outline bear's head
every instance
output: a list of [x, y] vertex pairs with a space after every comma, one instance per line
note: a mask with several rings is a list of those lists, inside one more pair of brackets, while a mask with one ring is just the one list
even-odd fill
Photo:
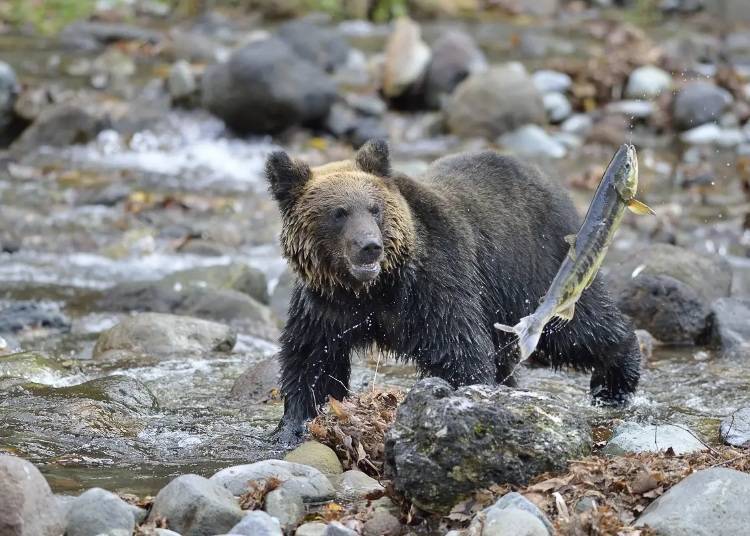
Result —
[[272, 194], [279, 204], [282, 217], [281, 243], [284, 256], [297, 274], [306, 284], [323, 293], [330, 293], [339, 287], [356, 293], [377, 281], [381, 274], [390, 272], [403, 263], [414, 245], [414, 231], [411, 213], [392, 176], [388, 146], [385, 141], [370, 141], [360, 148], [353, 160], [332, 163], [312, 168], [301, 162], [291, 160], [285, 152], [274, 152], [267, 158], [266, 173]]

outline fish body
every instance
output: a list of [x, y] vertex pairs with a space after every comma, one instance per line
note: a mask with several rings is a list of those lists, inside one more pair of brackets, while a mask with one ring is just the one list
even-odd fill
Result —
[[619, 148], [606, 170], [577, 235], [569, 235], [564, 238], [570, 245], [570, 249], [536, 311], [530, 315], [523, 318], [514, 326], [495, 324], [496, 329], [517, 334], [521, 361], [527, 359], [535, 350], [544, 328], [554, 316], [568, 321], [573, 318], [576, 304], [582, 293], [594, 280], [627, 208], [638, 214], [654, 214], [650, 208], [635, 199], [638, 183], [638, 167], [636, 151], [632, 145], [624, 144]]

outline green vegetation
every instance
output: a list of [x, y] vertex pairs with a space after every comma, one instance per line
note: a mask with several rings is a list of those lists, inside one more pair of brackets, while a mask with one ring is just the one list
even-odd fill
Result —
[[94, 11], [96, 0], [10, 0], [0, 8], [0, 16], [12, 24], [20, 25], [31, 24], [44, 34], [54, 34], [66, 25], [76, 20], [86, 18]]

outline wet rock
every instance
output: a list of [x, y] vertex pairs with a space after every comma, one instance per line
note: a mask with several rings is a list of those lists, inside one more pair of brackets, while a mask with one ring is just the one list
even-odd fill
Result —
[[265, 479], [273, 477], [282, 481], [282, 487], [297, 493], [307, 502], [323, 501], [332, 498], [335, 492], [329, 480], [318, 470], [312, 467], [281, 460], [266, 460], [251, 464], [241, 465], [226, 468], [219, 471], [211, 477], [211, 481], [221, 485], [235, 495], [240, 495], [245, 492], [249, 481]]
[[277, 520], [277, 522], [285, 530], [289, 530], [295, 527], [301, 522], [305, 515], [305, 508], [302, 498], [296, 493], [288, 489], [278, 488], [268, 493], [265, 498], [264, 505], [265, 512]]
[[309, 522], [303, 524], [299, 526], [295, 532], [295, 536], [324, 536], [326, 529], [326, 524], [318, 522]]
[[472, 491], [495, 482], [524, 483], [537, 474], [564, 468], [568, 459], [584, 454], [590, 447], [590, 430], [582, 414], [567, 408], [561, 401], [541, 394], [506, 388], [492, 389], [486, 386], [468, 386], [454, 391], [444, 380], [429, 378], [417, 383], [399, 408], [395, 422], [385, 438], [386, 474], [392, 479], [395, 489], [409, 498], [422, 509], [431, 512], [446, 511]]
[[15, 333], [27, 329], [36, 329], [41, 328], [68, 331], [71, 325], [71, 321], [60, 309], [59, 304], [52, 302], [28, 301], [0, 301], [0, 333]]
[[639, 67], [632, 71], [628, 79], [625, 91], [625, 97], [632, 99], [653, 99], [659, 96], [666, 91], [671, 89], [673, 82], [671, 75], [667, 72], [655, 66], [649, 65]]
[[1, 455], [0, 460], [0, 515], [0, 526], [3, 530], [3, 536], [58, 536], [65, 531], [65, 523], [63, 512], [45, 479], [34, 465], [27, 461], [10, 455]]
[[564, 146], [558, 141], [553, 138], [542, 128], [536, 125], [528, 124], [499, 137], [498, 141], [502, 146], [515, 154], [525, 156], [541, 156], [551, 158], [563, 158], [567, 152]]
[[264, 304], [268, 304], [270, 300], [268, 292], [268, 287], [265, 275], [261, 270], [241, 263], [232, 263], [227, 265], [194, 268], [175, 272], [164, 277], [161, 282], [166, 285], [174, 286], [178, 285], [182, 288], [195, 287], [214, 289], [227, 289], [241, 292]]
[[247, 513], [244, 518], [229, 531], [232, 536], [236, 535], [249, 536], [284, 536], [278, 519], [269, 515], [265, 512], [256, 510]]
[[450, 99], [446, 100], [445, 111], [447, 124], [451, 132], [460, 136], [468, 137], [477, 136], [491, 139], [529, 123], [545, 123], [545, 112], [542, 100], [524, 67], [519, 63], [509, 63], [490, 67], [486, 72], [472, 74], [457, 87]]
[[78, 21], [67, 26], [59, 33], [59, 39], [62, 44], [75, 48], [89, 50], [120, 41], [137, 41], [155, 44], [162, 40], [162, 34], [151, 30], [127, 24], [117, 23], [86, 21]]
[[750, 511], [747, 507], [747, 498], [750, 494], [750, 475], [734, 470], [721, 467], [701, 470], [689, 476], [671, 488], [648, 507], [638, 519], [635, 524], [639, 526], [649, 525], [659, 534], [666, 536], [727, 536], [744, 533], [750, 524]]
[[425, 98], [427, 106], [431, 108], [439, 109], [444, 97], [451, 94], [459, 83], [472, 73], [484, 71], [487, 67], [487, 61], [483, 53], [471, 36], [463, 32], [455, 30], [451, 30], [444, 33], [432, 44], [432, 58], [427, 69], [425, 81]]
[[278, 29], [277, 35], [298, 55], [308, 61], [317, 65], [325, 71], [332, 72], [346, 62], [350, 49], [348, 42], [334, 29], [320, 26], [305, 19], [291, 21], [281, 25]]
[[398, 519], [390, 513], [384, 510], [380, 510], [374, 512], [370, 518], [364, 523], [363, 532], [365, 536], [398, 536], [401, 532], [402, 526]]
[[342, 466], [336, 454], [331, 448], [316, 441], [308, 441], [303, 443], [287, 454], [283, 459], [287, 461], [316, 468], [326, 475], [337, 475], [343, 472]]
[[167, 84], [170, 96], [174, 103], [187, 103], [190, 99], [196, 95], [198, 87], [196, 79], [188, 62], [181, 60], [171, 66], [167, 80]]
[[43, 110], [36, 119], [11, 146], [11, 151], [15, 154], [25, 154], [43, 146], [64, 147], [74, 144], [86, 143], [92, 140], [103, 130], [109, 126], [109, 120], [74, 104], [60, 104]]
[[720, 427], [720, 435], [723, 441], [728, 444], [737, 447], [746, 448], [750, 448], [750, 407], [746, 407], [738, 410], [722, 420]]
[[383, 94], [389, 98], [399, 97], [422, 81], [431, 58], [431, 50], [421, 38], [421, 30], [419, 24], [406, 17], [401, 17], [396, 21], [393, 31], [389, 37], [385, 49], [385, 58], [383, 68]]
[[35, 394], [73, 399], [74, 398], [84, 398], [104, 402], [112, 402], [133, 411], [153, 409], [157, 408], [157, 402], [155, 397], [145, 385], [136, 379], [128, 376], [120, 375], [112, 375], [91, 380], [75, 385], [54, 388], [35, 384], [27, 384], [24, 389]]
[[250, 43], [234, 52], [227, 63], [210, 65], [204, 73], [202, 80], [202, 98], [204, 107], [222, 119], [232, 128], [241, 133], [275, 133], [293, 125], [320, 122], [326, 117], [336, 96], [336, 85], [319, 67], [297, 56], [286, 43], [276, 37]]
[[206, 534], [216, 534], [227, 533], [243, 519], [243, 512], [234, 496], [221, 486], [215, 482], [196, 475], [188, 474], [176, 478], [159, 491], [155, 499], [148, 520], [155, 520], [162, 517], [168, 519], [170, 528], [185, 536], [202, 536]]
[[354, 530], [345, 526], [341, 523], [337, 521], [333, 521], [327, 525], [323, 536], [358, 536], [358, 533]]
[[543, 94], [543, 102], [548, 119], [552, 123], [560, 123], [572, 113], [572, 106], [564, 94], [556, 92]]
[[104, 533], [120, 530], [129, 535], [133, 532], [136, 522], [134, 508], [114, 494], [100, 488], [92, 488], [75, 498], [69, 506], [67, 521], [66, 536], [97, 536]]
[[283, 321], [286, 321], [289, 303], [294, 286], [296, 281], [296, 277], [291, 270], [286, 269], [280, 276], [271, 296], [270, 305], [271, 309], [276, 316]]
[[628, 422], [617, 426], [613, 432], [613, 436], [602, 450], [603, 454], [614, 455], [621, 455], [632, 453], [652, 452], [656, 453], [672, 449], [678, 455], [702, 451], [706, 449], [705, 445], [700, 441], [695, 433], [685, 427], [670, 424], [650, 425]]
[[512, 509], [524, 511], [536, 517], [543, 525], [550, 534], [554, 534], [554, 529], [551, 523], [547, 517], [535, 504], [519, 493], [515, 492], [511, 492], [506, 494], [499, 499], [491, 506], [484, 511], [488, 514], [490, 510], [497, 510]]
[[693, 81], [684, 86], [675, 97], [673, 105], [673, 120], [677, 127], [683, 130], [695, 127], [718, 119], [724, 111], [732, 102], [732, 96], [726, 90], [706, 81]]
[[228, 326], [200, 319], [156, 313], [143, 313], [124, 320], [100, 335], [93, 352], [94, 358], [100, 358], [107, 351], [120, 350], [153, 355], [168, 355], [176, 353], [202, 353], [214, 351], [230, 351], [236, 342], [236, 333]]
[[714, 345], [721, 348], [726, 352], [735, 353], [742, 353], [750, 348], [750, 327], [747, 321], [750, 316], [750, 298], [720, 298], [711, 305], [711, 327], [710, 342]]
[[356, 500], [383, 493], [384, 489], [378, 481], [361, 471], [355, 470], [349, 470], [344, 472], [336, 482], [337, 496], [346, 500]]
[[22, 379], [32, 381], [53, 381], [61, 379], [70, 372], [63, 366], [61, 362], [36, 352], [19, 352], [0, 356], [0, 379], [5, 378], [9, 378]]
[[556, 93], [565, 93], [572, 85], [572, 80], [570, 76], [564, 73], [558, 71], [542, 69], [534, 72], [532, 75], [532, 81], [537, 90], [542, 94], [558, 92]]
[[279, 363], [277, 358], [271, 358], [262, 361], [251, 366], [237, 378], [231, 389], [230, 396], [238, 400], [254, 403], [260, 403], [265, 402], [273, 398], [275, 390], [279, 389], [281, 372]]

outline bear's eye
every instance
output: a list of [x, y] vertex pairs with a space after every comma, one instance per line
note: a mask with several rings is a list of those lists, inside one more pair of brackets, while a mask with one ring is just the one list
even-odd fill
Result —
[[347, 217], [348, 213], [346, 209], [340, 207], [334, 210], [332, 215], [334, 220], [337, 222], [341, 222], [342, 221]]
[[378, 216], [380, 213], [380, 207], [376, 205], [375, 205], [370, 208], [370, 213], [374, 216]]

